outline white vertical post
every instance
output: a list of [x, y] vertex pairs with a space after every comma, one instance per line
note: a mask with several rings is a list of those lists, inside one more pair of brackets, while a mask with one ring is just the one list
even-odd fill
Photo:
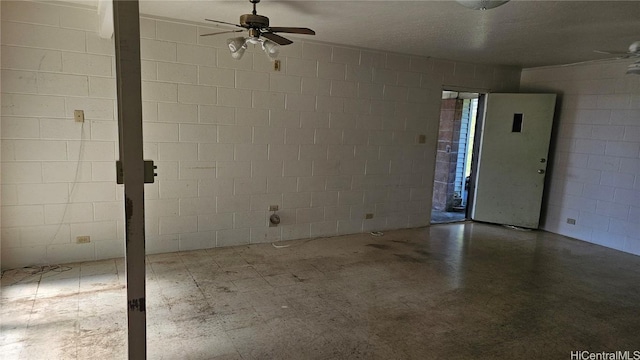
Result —
[[137, 0], [115, 0], [113, 4], [118, 108], [119, 154], [124, 176], [126, 263], [128, 320], [128, 351], [129, 359], [146, 359], [146, 319], [145, 296], [145, 244], [144, 221], [144, 171], [142, 125], [141, 74], [140, 50], [139, 5]]

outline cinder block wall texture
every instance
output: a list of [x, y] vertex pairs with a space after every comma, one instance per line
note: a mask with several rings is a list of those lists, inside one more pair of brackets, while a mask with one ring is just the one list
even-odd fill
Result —
[[[145, 158], [158, 162], [157, 183], [145, 186], [147, 253], [156, 253], [421, 226], [429, 224], [441, 91], [446, 86], [480, 90], [517, 91], [520, 78], [520, 69], [485, 66], [317, 43], [296, 38], [294, 44], [281, 49], [282, 71], [273, 71], [273, 64], [259, 49], [249, 49], [241, 61], [233, 60], [225, 46], [226, 36], [198, 37], [212, 28], [142, 16], [141, 37]], [[95, 9], [62, 4], [2, 1], [2, 264], [4, 268], [116, 257], [124, 255], [122, 188], [114, 182], [117, 153], [114, 42], [97, 36], [98, 17]], [[269, 205], [279, 205], [282, 222], [278, 228], [268, 228]], [[82, 124], [73, 121], [73, 111], [84, 110], [86, 121]], [[76, 236], [91, 236], [91, 243], [77, 244]], [[419, 134], [427, 135], [427, 143], [418, 145]]]
[[[523, 91], [537, 91], [559, 93], [559, 107], [556, 117], [556, 134], [545, 213], [542, 226], [545, 230], [631, 253], [640, 255], [640, 75], [625, 75], [630, 60], [566, 67], [555, 67], [524, 70], [522, 74]], [[567, 223], [567, 218], [576, 220], [575, 225]]]

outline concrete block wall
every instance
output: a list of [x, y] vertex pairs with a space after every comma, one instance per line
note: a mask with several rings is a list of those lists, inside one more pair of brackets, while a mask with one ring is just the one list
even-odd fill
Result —
[[[81, 260], [122, 255], [120, 217], [112, 209], [122, 206], [114, 180], [113, 163], [116, 157], [116, 137], [113, 56], [95, 47], [99, 42], [96, 33], [97, 15], [95, 10], [25, 2], [2, 2], [2, 169], [2, 268], [34, 264], [55, 263], [61, 260]], [[85, 110], [86, 121], [82, 124], [73, 121], [74, 109]], [[76, 244], [75, 237], [88, 234], [93, 242], [87, 244]]]
[[[631, 253], [640, 255], [640, 76], [624, 74], [630, 60], [575, 66], [526, 69], [522, 71], [522, 91], [541, 91], [558, 93], [561, 108], [556, 116], [557, 134], [551, 168], [551, 177], [543, 226], [545, 230]], [[576, 219], [575, 225], [567, 223], [567, 219]]]
[[[520, 69], [483, 66], [318, 43], [299, 38], [281, 51], [282, 71], [273, 71], [273, 63], [259, 50], [249, 49], [240, 62], [232, 59], [225, 45], [226, 36], [198, 37], [212, 29], [189, 23], [142, 17], [141, 36], [145, 157], [157, 161], [159, 175], [155, 184], [145, 186], [147, 251], [154, 253], [422, 226], [429, 223], [441, 91], [443, 86], [513, 92], [519, 85]], [[117, 157], [117, 137], [113, 41], [97, 37], [97, 10], [62, 4], [2, 1], [2, 266], [6, 268], [43, 263], [56, 263], [114, 257], [123, 255], [122, 188], [115, 184], [114, 162]], [[279, 205], [282, 224], [276, 228], [268, 228], [269, 205]], [[86, 120], [83, 125], [73, 121], [73, 110], [84, 109]], [[91, 235], [90, 244], [76, 244], [76, 236]], [[416, 142], [420, 133], [427, 136], [426, 145]], [[374, 213], [373, 219], [365, 219], [366, 213]]]

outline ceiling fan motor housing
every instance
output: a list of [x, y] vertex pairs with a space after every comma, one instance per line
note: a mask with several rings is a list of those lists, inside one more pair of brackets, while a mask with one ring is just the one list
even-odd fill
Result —
[[269, 26], [269, 18], [264, 16], [252, 14], [244, 14], [240, 16], [240, 25], [246, 28], [265, 28]]

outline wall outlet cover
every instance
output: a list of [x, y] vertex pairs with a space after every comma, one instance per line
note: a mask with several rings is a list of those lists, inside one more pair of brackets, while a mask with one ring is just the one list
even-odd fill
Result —
[[74, 110], [74, 118], [76, 122], [80, 122], [80, 123], [84, 122], [84, 111], [82, 110]]
[[77, 244], [81, 244], [90, 243], [90, 236], [77, 236], [76, 238], [76, 242]]

